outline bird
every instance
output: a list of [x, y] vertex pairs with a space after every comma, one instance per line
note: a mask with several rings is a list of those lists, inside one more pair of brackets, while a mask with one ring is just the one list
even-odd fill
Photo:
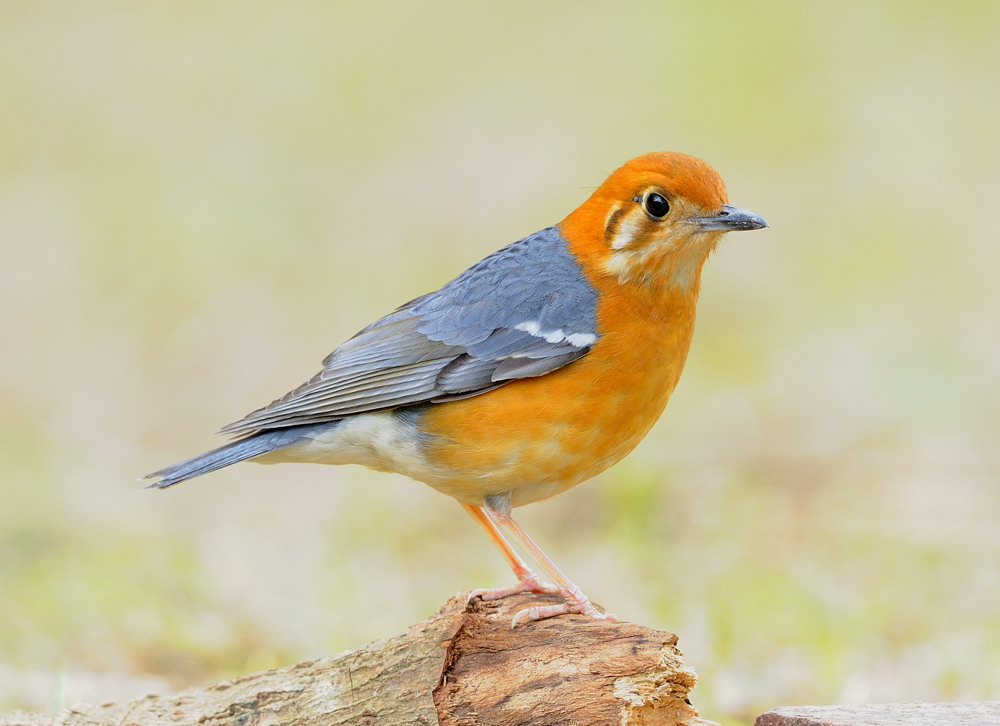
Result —
[[[612, 620], [616, 617], [597, 608], [514, 520], [511, 509], [557, 495], [608, 469], [632, 450], [656, 423], [679, 379], [691, 344], [703, 265], [725, 233], [768, 227], [763, 217], [729, 204], [725, 181], [707, 161], [679, 152], [653, 152], [632, 159], [616, 170], [567, 218], [488, 255], [437, 290], [411, 300], [366, 327], [328, 354], [319, 373], [279, 398], [219, 430], [234, 441], [146, 476], [158, 490], [242, 461], [353, 464], [405, 475], [453, 498], [482, 526], [512, 569], [518, 581], [509, 587], [472, 590], [470, 596], [492, 601], [525, 591], [558, 595], [557, 603], [526, 608], [514, 615], [512, 625], [568, 614]], [[547, 580], [530, 568], [522, 553], [539, 565]]]

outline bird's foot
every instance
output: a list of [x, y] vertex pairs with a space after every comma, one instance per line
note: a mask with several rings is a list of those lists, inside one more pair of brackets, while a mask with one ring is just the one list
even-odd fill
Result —
[[519, 578], [518, 584], [502, 588], [479, 588], [470, 592], [468, 598], [469, 602], [477, 597], [485, 601], [492, 601], [501, 599], [512, 595], [524, 593], [555, 594], [561, 594], [561, 590], [557, 587], [541, 581], [535, 573], [529, 571]]
[[522, 622], [528, 622], [537, 621], [566, 614], [580, 614], [593, 619], [617, 622], [618, 618], [613, 614], [599, 611], [576, 586], [558, 588], [558, 594], [562, 595], [565, 601], [564, 603], [544, 606], [534, 606], [520, 610], [513, 618], [511, 624], [512, 629]]

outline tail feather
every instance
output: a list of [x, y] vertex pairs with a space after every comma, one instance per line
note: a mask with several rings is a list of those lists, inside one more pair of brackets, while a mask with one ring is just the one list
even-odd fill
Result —
[[233, 464], [281, 449], [297, 441], [310, 431], [316, 429], [316, 424], [265, 431], [251, 435], [147, 475], [143, 479], [159, 479], [146, 488], [162, 489]]

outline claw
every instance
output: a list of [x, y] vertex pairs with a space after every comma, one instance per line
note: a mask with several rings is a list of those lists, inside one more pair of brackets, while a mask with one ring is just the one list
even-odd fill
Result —
[[610, 613], [602, 613], [585, 598], [582, 602], [566, 602], [559, 604], [544, 606], [534, 606], [522, 609], [514, 615], [511, 624], [511, 630], [523, 622], [537, 621], [566, 614], [580, 614], [594, 619], [618, 622], [618, 617]]
[[603, 613], [596, 608], [577, 586], [571, 583], [558, 589], [558, 594], [563, 597], [564, 603], [545, 606], [535, 606], [523, 609], [514, 615], [511, 625], [512, 629], [522, 622], [537, 621], [565, 614], [580, 614], [590, 618], [615, 622], [619, 619], [613, 614]]
[[501, 599], [512, 595], [524, 593], [553, 594], [560, 594], [559, 588], [541, 581], [534, 573], [530, 573], [514, 585], [502, 588], [478, 588], [470, 592], [468, 598], [469, 602], [477, 597], [485, 601], [492, 601]]

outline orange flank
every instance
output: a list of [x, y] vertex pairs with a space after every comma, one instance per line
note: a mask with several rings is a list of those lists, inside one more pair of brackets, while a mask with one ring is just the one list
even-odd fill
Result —
[[511, 505], [518, 506], [551, 497], [609, 468], [637, 445], [661, 414], [679, 378], [694, 329], [694, 302], [683, 296], [666, 311], [647, 308], [641, 296], [617, 295], [603, 298], [598, 308], [599, 319], [610, 323], [588, 355], [546, 376], [516, 381], [484, 395], [432, 406], [422, 420], [421, 428], [432, 437], [428, 455], [448, 473], [430, 485], [467, 503], [480, 504], [486, 495], [512, 491]]

